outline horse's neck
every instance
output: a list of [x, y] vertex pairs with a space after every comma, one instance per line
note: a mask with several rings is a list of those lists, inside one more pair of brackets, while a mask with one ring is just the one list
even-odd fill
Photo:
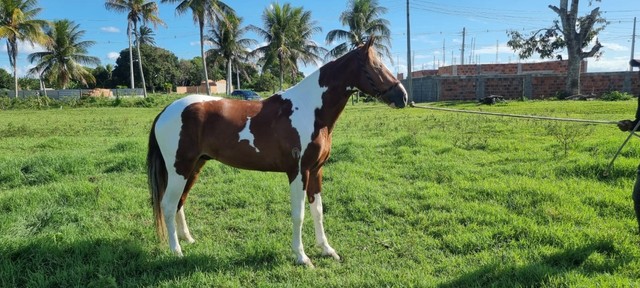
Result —
[[[291, 99], [294, 104], [305, 108], [307, 112], [319, 118], [315, 119], [332, 130], [335, 123], [348, 102], [348, 96], [352, 93], [348, 90], [351, 88], [336, 83], [336, 81], [321, 83], [320, 78], [322, 69], [318, 69], [299, 83], [285, 92], [286, 98]], [[321, 113], [315, 113], [318, 108]]]

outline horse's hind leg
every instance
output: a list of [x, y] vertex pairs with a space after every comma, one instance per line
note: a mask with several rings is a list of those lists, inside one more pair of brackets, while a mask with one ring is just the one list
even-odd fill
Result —
[[179, 208], [176, 215], [177, 235], [179, 239], [185, 240], [189, 243], [194, 243], [195, 241], [192, 236], [187, 225], [185, 216], [184, 211], [184, 206], [186, 202], [186, 199], [190, 190], [195, 183], [197, 179], [201, 169], [205, 163], [206, 160], [200, 159], [196, 164], [194, 171], [189, 178], [185, 186], [178, 205]]
[[183, 206], [177, 211], [176, 218], [177, 234], [178, 238], [186, 241], [189, 243], [195, 243], [195, 241], [190, 232], [187, 225], [186, 220], [184, 213], [184, 206]]
[[184, 177], [174, 172], [169, 171], [167, 187], [162, 199], [161, 204], [166, 225], [169, 244], [171, 251], [180, 256], [182, 256], [182, 252], [176, 231], [176, 217], [178, 204], [187, 181]]

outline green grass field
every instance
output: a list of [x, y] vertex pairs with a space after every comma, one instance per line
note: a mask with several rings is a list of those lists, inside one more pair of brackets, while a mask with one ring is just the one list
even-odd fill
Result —
[[[359, 287], [397, 286], [444, 287], [501, 286], [505, 287], [574, 286], [640, 287], [640, 241], [630, 196], [640, 157], [640, 141], [634, 139], [624, 150], [608, 177], [601, 174], [626, 136], [613, 125], [593, 125], [461, 114], [415, 109], [394, 110], [375, 104], [348, 106], [335, 128], [332, 155], [324, 171], [325, 226], [330, 243], [344, 259], [341, 263], [321, 256], [315, 247], [311, 217], [307, 210], [303, 239], [316, 270], [295, 265], [290, 249], [291, 229], [288, 184], [285, 175], [238, 170], [210, 161], [193, 189], [185, 209], [195, 244], [183, 244], [185, 258], [171, 256], [166, 243], [156, 240], [146, 181], [145, 159], [148, 128], [160, 108], [74, 108], [0, 111], [0, 287], [137, 287], [141, 286], [184, 287], [274, 286]], [[620, 102], [511, 102], [490, 107], [467, 103], [439, 103], [448, 107], [499, 112], [601, 120], [624, 120], [634, 116], [635, 100]]]

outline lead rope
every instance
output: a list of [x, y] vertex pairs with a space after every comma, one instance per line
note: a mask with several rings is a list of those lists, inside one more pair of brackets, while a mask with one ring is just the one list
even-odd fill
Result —
[[[594, 124], [618, 124], [618, 121], [598, 120], [577, 119], [571, 118], [561, 118], [544, 116], [526, 115], [513, 114], [478, 111], [456, 109], [428, 106], [418, 106], [414, 104], [412, 107], [418, 108], [444, 111], [460, 113], [478, 114], [483, 115], [498, 116], [520, 118], [542, 120], [564, 121], [569, 122], [574, 122]], [[602, 176], [608, 176], [613, 166], [615, 161], [620, 154], [622, 150], [633, 136], [640, 137], [636, 132], [640, 127], [640, 121], [639, 121], [630, 132], [609, 163]]]

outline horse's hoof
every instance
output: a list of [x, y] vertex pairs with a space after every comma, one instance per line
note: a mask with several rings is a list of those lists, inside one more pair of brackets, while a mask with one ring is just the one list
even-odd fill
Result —
[[322, 252], [322, 256], [326, 257], [330, 257], [336, 260], [336, 261], [340, 261], [341, 259], [339, 255], [334, 251], [333, 251]]
[[296, 262], [296, 264], [305, 266], [308, 268], [315, 268], [315, 267], [311, 261], [307, 256], [303, 256], [305, 257], [299, 257]]
[[172, 250], [173, 254], [178, 257], [182, 257], [184, 256], [181, 250], [182, 249], [178, 249], [176, 250]]
[[323, 251], [321, 255], [324, 257], [330, 257], [338, 261], [342, 260], [341, 259], [340, 257], [334, 249], [330, 247], [327, 247], [323, 248]]

